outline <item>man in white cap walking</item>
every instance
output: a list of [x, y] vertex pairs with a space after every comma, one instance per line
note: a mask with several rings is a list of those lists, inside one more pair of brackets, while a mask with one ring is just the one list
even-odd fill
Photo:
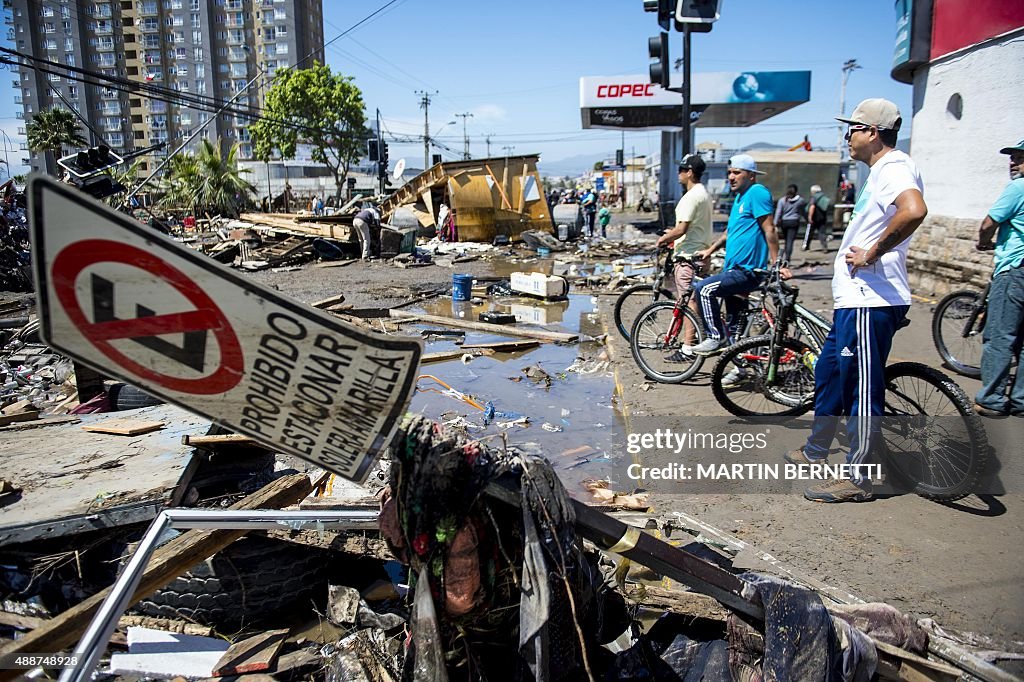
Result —
[[920, 174], [908, 155], [894, 148], [902, 120], [897, 105], [882, 98], [861, 101], [850, 117], [836, 119], [849, 125], [846, 137], [852, 159], [868, 164], [871, 171], [858, 199], [835, 261], [832, 285], [835, 308], [832, 327], [815, 368], [815, 417], [811, 434], [803, 448], [786, 453], [785, 459], [792, 464], [825, 463], [841, 416], [847, 417], [847, 432], [850, 449], [846, 459], [853, 474], [850, 479], [835, 479], [807, 489], [804, 496], [811, 501], [830, 502], [864, 501], [872, 498], [871, 480], [864, 475], [873, 443], [877, 443], [884, 404], [884, 370], [895, 332], [906, 324], [906, 315], [911, 303], [906, 264], [909, 239], [927, 215]]
[[[718, 352], [726, 345], [728, 334], [737, 331], [732, 328], [744, 303], [735, 295], [748, 293], [758, 288], [761, 280], [754, 270], [764, 268], [778, 260], [779, 243], [772, 217], [773, 204], [770, 192], [762, 185], [756, 183], [756, 176], [764, 173], [758, 170], [755, 160], [750, 155], [740, 154], [729, 159], [727, 177], [735, 198], [725, 233], [709, 247], [695, 254], [699, 259], [706, 260], [724, 244], [726, 248], [725, 260], [722, 272], [699, 281], [694, 288], [707, 338], [693, 347], [684, 346], [681, 352], [708, 355]], [[727, 313], [726, 328], [722, 325], [720, 307], [721, 299], [725, 300]], [[788, 278], [789, 273], [786, 269], [784, 277]]]

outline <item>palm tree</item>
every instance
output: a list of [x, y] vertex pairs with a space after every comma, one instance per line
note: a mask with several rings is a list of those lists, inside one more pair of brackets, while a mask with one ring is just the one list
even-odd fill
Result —
[[160, 202], [163, 207], [187, 208], [198, 215], [206, 212], [237, 217], [241, 209], [249, 203], [257, 189], [242, 177], [243, 173], [249, 173], [249, 169], [239, 169], [237, 162], [239, 144], [232, 145], [226, 156], [222, 155], [219, 145], [204, 139], [198, 153], [180, 155], [171, 160], [163, 187], [164, 195]]
[[[39, 113], [28, 123], [26, 132], [27, 136], [28, 147], [31, 151], [42, 152], [47, 155], [52, 154], [56, 157], [64, 147], [84, 147], [87, 143], [80, 133], [76, 118], [70, 111], [60, 108], [53, 108]], [[47, 158], [47, 169], [53, 168], [48, 155]]]

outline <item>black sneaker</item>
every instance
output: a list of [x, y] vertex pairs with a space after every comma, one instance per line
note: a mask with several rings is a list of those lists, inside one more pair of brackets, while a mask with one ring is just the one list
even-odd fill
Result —
[[680, 364], [685, 363], [691, 363], [694, 359], [692, 355], [684, 352], [682, 350], [678, 350], [673, 353], [665, 357], [664, 361], [668, 363]]

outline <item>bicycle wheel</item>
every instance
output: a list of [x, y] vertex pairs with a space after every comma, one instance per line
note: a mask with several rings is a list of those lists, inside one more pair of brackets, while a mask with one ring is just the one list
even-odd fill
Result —
[[[690, 379], [702, 366], [704, 358], [696, 355], [680, 356], [681, 362], [671, 362], [666, 359], [677, 353], [684, 342], [682, 324], [673, 335], [673, 326], [676, 322], [674, 313], [675, 305], [672, 301], [660, 301], [649, 305], [637, 316], [632, 328], [630, 338], [630, 346], [634, 359], [646, 377], [659, 383], [678, 384]], [[683, 308], [682, 314], [695, 330], [695, 344], [703, 340], [704, 336], [702, 326], [692, 311]]]
[[886, 367], [885, 415], [882, 420], [882, 437], [885, 447], [884, 456], [886, 471], [897, 482], [918, 495], [939, 501], [953, 501], [971, 494], [984, 471], [988, 457], [988, 444], [981, 418], [973, 412], [971, 399], [952, 379], [941, 372], [918, 363], [902, 362]]
[[783, 339], [780, 357], [773, 382], [768, 380], [772, 336], [765, 335], [743, 339], [726, 349], [712, 371], [711, 384], [714, 395], [721, 405], [731, 413], [743, 417], [766, 416], [798, 416], [805, 413], [813, 407], [814, 391], [813, 354], [806, 344], [792, 338]]
[[616, 301], [613, 314], [616, 327], [622, 337], [628, 341], [633, 324], [638, 314], [647, 306], [661, 299], [672, 300], [674, 296], [663, 287], [657, 295], [652, 284], [638, 284], [625, 289], [619, 296]]
[[979, 292], [966, 290], [960, 290], [952, 293], [943, 298], [935, 308], [932, 321], [932, 336], [936, 349], [947, 367], [962, 375], [974, 378], [980, 378], [980, 363], [983, 345], [984, 312], [976, 313], [978, 306], [984, 303]]

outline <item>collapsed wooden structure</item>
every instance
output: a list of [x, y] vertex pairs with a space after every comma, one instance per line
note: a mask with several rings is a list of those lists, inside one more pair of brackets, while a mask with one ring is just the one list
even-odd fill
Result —
[[409, 209], [423, 228], [436, 228], [441, 203], [451, 208], [457, 240], [490, 242], [498, 235], [517, 241], [524, 230], [538, 230], [554, 234], [554, 227], [537, 168], [538, 154], [444, 162], [436, 164], [408, 182], [382, 203], [381, 211], [384, 222], [390, 222], [399, 208]]

